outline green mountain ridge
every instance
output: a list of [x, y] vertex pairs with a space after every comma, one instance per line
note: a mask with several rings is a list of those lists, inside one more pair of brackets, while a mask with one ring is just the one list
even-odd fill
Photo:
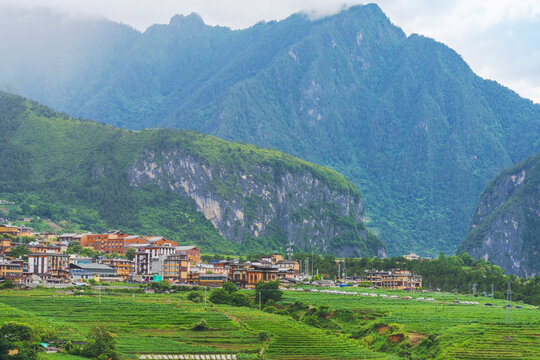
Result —
[[[377, 5], [370, 4], [350, 8], [335, 15], [312, 21], [305, 14], [295, 14], [281, 21], [262, 22], [242, 31], [206, 25], [198, 15], [174, 16], [169, 24], [152, 26], [142, 33], [123, 25], [105, 21], [64, 19], [61, 15], [36, 10], [31, 16], [21, 10], [6, 14], [0, 22], [0, 41], [10, 52], [0, 58], [0, 82], [22, 94], [75, 116], [81, 116], [132, 129], [156, 126], [189, 129], [231, 140], [277, 149], [339, 171], [362, 191], [367, 210], [368, 227], [384, 240], [391, 256], [414, 252], [426, 256], [436, 256], [440, 252], [453, 253], [466, 234], [475, 206], [484, 187], [499, 171], [540, 150], [540, 106], [491, 81], [476, 76], [459, 55], [441, 43], [415, 34], [408, 36], [391, 22]], [[38, 34], [31, 29], [43, 22], [43, 31]]]
[[203, 251], [233, 254], [262, 252], [271, 250], [284, 251], [291, 240], [298, 249], [342, 255], [384, 256], [385, 247], [377, 238], [366, 230], [363, 222], [364, 212], [360, 193], [354, 185], [337, 172], [293, 157], [275, 150], [263, 149], [251, 145], [235, 143], [189, 131], [161, 129], [155, 130], [130, 131], [86, 120], [77, 120], [20, 97], [0, 92], [0, 198], [16, 200], [22, 214], [44, 216], [60, 223], [64, 220], [81, 228], [94, 231], [118, 228], [143, 235], [161, 235], [186, 243], [199, 245]]
[[508, 273], [512, 273], [522, 277], [533, 277], [540, 274], [540, 152], [512, 167], [503, 171], [493, 180], [489, 183], [481, 197], [474, 215], [468, 235], [460, 245], [457, 251], [465, 251], [477, 258], [482, 258], [501, 266]]

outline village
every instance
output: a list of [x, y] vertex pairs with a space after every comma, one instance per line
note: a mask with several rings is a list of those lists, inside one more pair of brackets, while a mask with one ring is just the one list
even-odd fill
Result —
[[[314, 285], [325, 286], [337, 286], [335, 281], [318, 277], [314, 281], [313, 274], [308, 271], [301, 271], [301, 264], [290, 257], [286, 259], [280, 254], [275, 253], [267, 256], [262, 256], [256, 260], [241, 262], [237, 259], [201, 262], [200, 249], [196, 246], [187, 244], [183, 245], [163, 237], [153, 237], [133, 235], [117, 230], [100, 233], [67, 233], [63, 234], [41, 233], [34, 233], [31, 228], [23, 226], [0, 225], [0, 283], [9, 280], [16, 284], [32, 287], [37, 285], [62, 287], [91, 282], [114, 282], [147, 283], [166, 281], [173, 284], [196, 285], [210, 287], [218, 287], [227, 281], [233, 282], [240, 288], [254, 288], [258, 282], [279, 281], [283, 287], [312, 280]], [[396, 289], [422, 289], [422, 277], [408, 271], [396, 269], [392, 271], [368, 271], [362, 276], [343, 276], [340, 282], [352, 285], [362, 283], [381, 288]], [[74, 253], [69, 253], [68, 249], [75, 245], [101, 254], [95, 258]], [[13, 256], [13, 250], [23, 247], [25, 256]], [[19, 242], [23, 238], [33, 240], [28, 242]]]

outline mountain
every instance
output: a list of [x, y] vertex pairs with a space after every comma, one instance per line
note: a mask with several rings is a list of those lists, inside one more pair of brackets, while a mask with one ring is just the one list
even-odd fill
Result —
[[477, 258], [483, 258], [501, 266], [505, 272], [527, 277], [532, 277], [540, 274], [540, 152], [513, 167], [502, 171], [486, 188], [480, 199], [472, 221], [469, 233], [460, 246], [458, 251], [465, 251]]
[[281, 21], [263, 22], [243, 30], [207, 26], [197, 14], [174, 16], [169, 24], [152, 26], [142, 33], [127, 26], [103, 20], [67, 18], [44, 10], [4, 12], [0, 27], [0, 42], [7, 50], [0, 59], [0, 84], [61, 111], [132, 129], [141, 129], [155, 126], [188, 129], [233, 140], [281, 150], [309, 161], [333, 168], [352, 180], [363, 194], [367, 210], [366, 225], [385, 241], [390, 256], [412, 251], [427, 256], [454, 252], [466, 233], [478, 199], [486, 184], [501, 170], [540, 150], [540, 106], [493, 82], [479, 78], [455, 51], [435, 41], [418, 35], [406, 36], [401, 29], [392, 24], [378, 6], [370, 4], [352, 7], [333, 16], [314, 20], [303, 14], [295, 14]]
[[18, 202], [20, 214], [46, 216], [61, 224], [68, 222], [93, 231], [117, 228], [141, 234], [166, 236], [184, 243], [200, 245], [202, 251], [223, 253], [283, 251], [291, 241], [297, 249], [347, 256], [385, 256], [385, 249], [380, 240], [365, 229], [363, 204], [358, 188], [335, 171], [306, 162], [275, 150], [260, 149], [254, 146], [230, 142], [188, 131], [172, 130], [152, 130], [130, 131], [85, 120], [76, 120], [18, 96], [0, 92], [0, 198]]

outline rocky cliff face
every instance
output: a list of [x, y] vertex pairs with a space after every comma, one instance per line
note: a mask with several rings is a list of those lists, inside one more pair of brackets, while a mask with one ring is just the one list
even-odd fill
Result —
[[244, 171], [233, 170], [223, 167], [216, 167], [202, 160], [187, 154], [180, 149], [166, 151], [146, 150], [128, 170], [128, 180], [131, 186], [137, 188], [150, 184], [158, 185], [162, 190], [174, 192], [194, 200], [198, 209], [218, 230], [222, 236], [228, 240], [239, 242], [260, 241], [270, 238], [278, 239], [284, 245], [291, 241], [300, 249], [309, 250], [313, 247], [342, 256], [362, 255], [367, 256], [385, 256], [385, 249], [382, 243], [366, 231], [364, 224], [364, 209], [359, 194], [335, 190], [308, 170], [292, 171], [270, 165], [257, 164]]
[[502, 173], [487, 187], [481, 198], [475, 213], [468, 236], [457, 251], [466, 251], [471, 255], [477, 258], [483, 258], [501, 266], [506, 272], [528, 277], [537, 275], [540, 271], [540, 153]]

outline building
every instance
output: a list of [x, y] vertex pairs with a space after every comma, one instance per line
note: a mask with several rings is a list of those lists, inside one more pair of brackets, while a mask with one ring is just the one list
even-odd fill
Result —
[[74, 233], [65, 233], [58, 236], [58, 240], [61, 242], [67, 242], [69, 243], [77, 241], [78, 242], [83, 246], [86, 246], [82, 244], [82, 238], [86, 236], [86, 235]]
[[23, 273], [23, 267], [18, 263], [16, 263], [4, 261], [0, 262], [0, 279], [2, 279], [11, 280], [15, 282], [19, 282], [22, 281]]
[[69, 264], [69, 273], [72, 280], [84, 280], [93, 279], [99, 281], [101, 277], [111, 278], [116, 276], [116, 270], [113, 268], [104, 264], [99, 264], [94, 263], [90, 264]]
[[12, 244], [10, 239], [5, 238], [1, 238], [0, 241], [0, 254], [5, 254], [11, 251], [11, 246]]
[[134, 245], [141, 245], [147, 243], [144, 238], [134, 235], [135, 236], [130, 236], [124, 233], [116, 234], [118, 233], [112, 233], [105, 236], [100, 237], [94, 244], [94, 250], [102, 252], [111, 253], [124, 254], [129, 246]]
[[228, 276], [225, 274], [198, 274], [198, 284], [201, 286], [222, 286], [224, 282], [228, 281]]
[[18, 229], [17, 236], [23, 237], [25, 236], [30, 237], [34, 236], [34, 233], [32, 228], [24, 226], [19, 226]]
[[56, 234], [48, 232], [41, 232], [43, 233], [39, 233], [36, 235], [38, 239], [39, 238], [51, 243], [60, 243], [59, 238], [60, 237]]
[[61, 246], [53, 245], [44, 245], [33, 243], [26, 245], [30, 252], [35, 253], [54, 253], [58, 254], [62, 253], [62, 249]]
[[180, 253], [185, 253], [188, 257], [189, 261], [193, 264], [198, 264], [200, 260], [200, 251], [198, 247], [194, 246], [176, 246], [176, 251]]
[[124, 281], [128, 280], [133, 272], [134, 266], [134, 262], [126, 259], [106, 259], [100, 262], [116, 270], [116, 275]]
[[18, 233], [18, 227], [10, 225], [0, 225], [0, 235], [6, 234], [9, 235], [16, 237]]
[[275, 253], [274, 254], [267, 256], [262, 256], [260, 260], [263, 262], [266, 262], [275, 264], [281, 261], [283, 261], [283, 257], [281, 254]]
[[62, 270], [68, 269], [69, 265], [69, 255], [65, 254], [55, 253], [33, 253], [28, 255], [28, 273], [37, 275], [42, 276], [48, 274], [54, 277], [59, 277]]
[[146, 275], [159, 274], [161, 269], [159, 269], [160, 263], [160, 256], [171, 255], [175, 253], [175, 247], [167, 246], [156, 246], [144, 244], [134, 245], [129, 246], [136, 249], [135, 257], [134, 258], [135, 274], [140, 275]]
[[413, 274], [407, 270], [402, 270], [397, 269], [389, 271], [366, 271], [365, 275], [361, 280], [371, 282], [374, 286], [391, 289], [416, 289], [422, 287], [422, 276]]
[[145, 242], [151, 245], [156, 246], [173, 246], [175, 247], [179, 244], [175, 241], [169, 240], [163, 237], [144, 237]]
[[281, 260], [276, 263], [277, 268], [280, 273], [285, 274], [285, 277], [297, 278], [300, 274], [300, 265], [298, 261], [294, 260]]
[[188, 275], [190, 272], [190, 263], [186, 254], [180, 253], [170, 255], [163, 255], [163, 261], [162, 274], [162, 279], [167, 281], [174, 282], [186, 283], [188, 279]]
[[419, 256], [414, 253], [409, 253], [411, 254], [405, 255], [402, 257], [408, 260], [419, 260], [420, 258]]
[[265, 263], [248, 263], [239, 264], [232, 267], [229, 274], [229, 280], [242, 288], [254, 288], [257, 283], [275, 281], [279, 279], [277, 266]]

